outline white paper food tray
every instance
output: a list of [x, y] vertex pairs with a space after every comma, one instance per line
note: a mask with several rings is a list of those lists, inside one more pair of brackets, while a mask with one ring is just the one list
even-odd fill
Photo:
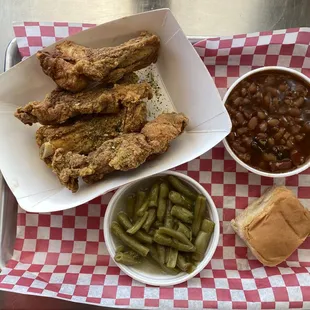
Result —
[[[190, 121], [187, 131], [173, 142], [168, 152], [134, 170], [127, 172], [117, 172], [110, 175], [100, 182], [92, 185], [87, 185], [80, 181], [80, 190], [74, 194], [59, 184], [58, 179], [39, 157], [35, 137], [37, 126], [27, 127], [12, 115], [16, 108], [34, 100], [42, 100], [46, 94], [55, 88], [54, 82], [43, 73], [35, 56], [31, 57], [0, 76], [0, 168], [6, 181], [21, 207], [30, 212], [52, 212], [74, 207], [129, 182], [161, 172], [196, 158], [210, 149], [219, 142], [230, 132], [231, 126], [230, 119], [212, 79], [193, 47], [184, 34], [169, 9], [163, 9], [122, 18], [79, 33], [68, 38], [80, 44], [92, 47], [100, 47], [117, 45], [135, 36], [143, 29], [159, 35], [161, 42], [161, 47], [158, 61], [154, 67], [154, 74], [158, 76], [165, 102], [157, 107], [164, 111], [172, 109], [186, 114]], [[53, 49], [51, 45], [47, 50]]]

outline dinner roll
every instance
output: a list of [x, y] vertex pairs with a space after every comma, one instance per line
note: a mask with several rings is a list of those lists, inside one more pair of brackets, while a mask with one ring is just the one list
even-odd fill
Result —
[[231, 221], [232, 226], [238, 235], [242, 238], [253, 253], [261, 263], [267, 266], [275, 266], [286, 260], [304, 241], [310, 233], [310, 213], [299, 201], [290, 190], [283, 186], [279, 187], [273, 187], [266, 191], [263, 196], [253, 202], [239, 215], [235, 219]]

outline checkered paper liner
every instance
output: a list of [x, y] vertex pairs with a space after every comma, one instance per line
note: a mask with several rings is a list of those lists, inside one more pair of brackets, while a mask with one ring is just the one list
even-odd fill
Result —
[[[200, 182], [211, 195], [217, 207], [220, 219], [221, 233], [218, 247], [211, 261], [201, 273], [189, 281], [172, 287], [154, 287], [142, 284], [123, 274], [110, 257], [105, 246], [102, 226], [105, 210], [112, 193], [107, 194], [74, 209], [48, 214], [36, 214], [28, 213], [19, 208], [18, 212], [17, 235], [14, 254], [0, 275], [0, 288], [16, 292], [61, 298], [79, 302], [129, 308], [160, 308], [164, 309], [181, 308], [200, 309], [204, 308], [237, 309], [273, 309], [310, 308], [310, 237], [292, 254], [288, 260], [277, 267], [263, 267], [253, 256], [244, 244], [235, 234], [230, 225], [230, 220], [234, 218], [254, 199], [260, 196], [268, 186], [273, 185], [274, 179], [261, 177], [248, 172], [236, 163], [224, 149], [223, 145], [219, 144], [199, 158], [176, 168]], [[195, 44], [195, 48], [207, 67], [222, 95], [231, 84], [241, 75], [254, 68], [269, 65], [279, 65], [291, 67], [310, 75], [310, 28], [299, 28], [208, 39]], [[14, 26], [19, 49], [23, 57], [27, 57], [43, 47], [63, 37], [93, 26], [88, 24], [52, 23], [23, 23]], [[287, 178], [282, 182], [292, 190], [306, 207], [310, 209], [310, 169], [298, 175]]]

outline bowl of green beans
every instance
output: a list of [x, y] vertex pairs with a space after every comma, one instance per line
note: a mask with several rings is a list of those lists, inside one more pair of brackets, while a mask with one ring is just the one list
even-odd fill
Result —
[[104, 220], [104, 233], [106, 245], [109, 253], [118, 267], [127, 275], [140, 282], [156, 286], [167, 286], [179, 284], [190, 279], [202, 271], [210, 261], [218, 244], [220, 227], [218, 215], [215, 204], [209, 194], [198, 182], [186, 175], [173, 171], [167, 171], [160, 174], [128, 184], [118, 189], [108, 204]]

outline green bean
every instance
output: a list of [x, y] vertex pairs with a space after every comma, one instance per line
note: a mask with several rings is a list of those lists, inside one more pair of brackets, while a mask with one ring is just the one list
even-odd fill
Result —
[[155, 221], [153, 226], [157, 228], [162, 227], [164, 224], [161, 222], [157, 220]]
[[[125, 212], [122, 211], [118, 213], [117, 219], [120, 225], [126, 230], [130, 229], [133, 226], [128, 216]], [[134, 236], [135, 237], [140, 241], [143, 243], [147, 243], [151, 244], [153, 241], [152, 237], [148, 234], [145, 232], [141, 230], [140, 230], [136, 232]]]
[[167, 266], [169, 268], [175, 268], [176, 266], [178, 254], [178, 250], [174, 249], [175, 248], [170, 248], [168, 253]]
[[186, 225], [179, 221], [178, 222], [178, 226], [177, 231], [181, 232], [182, 233], [191, 241], [192, 239], [192, 232]]
[[130, 219], [126, 213], [124, 211], [120, 211], [117, 216], [117, 219], [119, 223], [123, 228], [127, 230], [128, 229], [132, 227], [133, 226]]
[[146, 221], [148, 217], [148, 212], [146, 211], [143, 216], [136, 221], [133, 226], [126, 231], [126, 232], [130, 234], [134, 234], [138, 231], [139, 231], [142, 226], [143, 226]]
[[167, 264], [168, 256], [169, 251], [170, 247], [165, 247], [165, 264]]
[[132, 251], [127, 251], [129, 252], [118, 252], [114, 257], [115, 261], [122, 264], [130, 266], [136, 265], [141, 263], [141, 261], [140, 256], [136, 253]]
[[194, 217], [192, 227], [192, 232], [194, 237], [196, 237], [200, 229], [202, 221], [205, 217], [206, 209], [206, 199], [204, 196], [200, 195], [198, 195], [195, 203], [194, 212]]
[[153, 238], [156, 243], [166, 246], [171, 246], [172, 242], [172, 238], [165, 236], [161, 234], [157, 231], [156, 231], [154, 236]]
[[211, 233], [211, 234], [213, 233], [215, 224], [211, 220], [205, 219], [202, 221], [201, 230], [207, 233]]
[[184, 244], [179, 241], [175, 239], [173, 239], [172, 242], [171, 247], [172, 247], [182, 252], [195, 252], [196, 248], [194, 245], [190, 245]]
[[137, 210], [136, 215], [140, 217], [142, 217], [148, 209], [149, 205], [149, 197], [147, 197], [139, 209]]
[[181, 269], [181, 270], [185, 272], [190, 273], [193, 271], [194, 271], [195, 268], [193, 264], [189, 262], [186, 262], [185, 258], [184, 257], [184, 256], [179, 253], [177, 259], [177, 267]]
[[155, 259], [157, 261], [159, 261], [157, 249], [158, 248], [154, 245], [148, 245], [149, 251], [149, 255]]
[[153, 239], [152, 236], [143, 231], [139, 230], [138, 232], [134, 234], [134, 238], [135, 236], [140, 242], [144, 243], [151, 244], [153, 243]]
[[125, 233], [125, 232], [119, 224], [115, 221], [113, 221], [111, 226], [111, 230], [113, 234], [119, 238], [122, 242], [139, 254], [144, 257], [148, 254], [149, 250], [148, 248], [141, 244], [133, 237]]
[[150, 263], [155, 265], [159, 267], [165, 273], [171, 275], [176, 275], [181, 272], [180, 271], [178, 268], [171, 269], [166, 266], [165, 264], [161, 265], [158, 260], [155, 259], [155, 256], [148, 256], [147, 259]]
[[197, 236], [196, 240], [195, 241], [196, 250], [192, 256], [193, 259], [197, 261], [201, 261], [203, 258], [208, 247], [211, 236], [211, 234], [203, 231], [200, 231]]
[[147, 195], [145, 191], [139, 190], [137, 193], [137, 198], [135, 204], [135, 210], [138, 210], [140, 208], [144, 201]]
[[130, 218], [133, 218], [135, 213], [135, 195], [130, 195], [127, 199], [127, 212]]
[[197, 193], [193, 190], [178, 179], [177, 177], [170, 175], [169, 177], [168, 175], [168, 180], [175, 190], [180, 193], [192, 200], [195, 201], [197, 196]]
[[192, 245], [193, 245], [187, 237], [182, 233], [174, 230], [170, 228], [164, 227], [160, 227], [158, 230], [159, 233], [162, 234], [167, 235], [175, 239], [176, 239], [185, 244]]
[[163, 271], [169, 274], [174, 275], [178, 274], [181, 271], [177, 268], [172, 268], [174, 269], [169, 268], [165, 265], [160, 263], [159, 258], [159, 256], [155, 246], [151, 245], [149, 247], [149, 254], [152, 259], [160, 266]]
[[163, 271], [168, 274], [172, 275], [176, 275], [180, 273], [181, 272], [180, 269], [175, 267], [176, 268], [171, 268], [167, 267], [164, 263], [163, 265], [159, 264]]
[[146, 198], [146, 192], [145, 192], [141, 190], [140, 189], [137, 193], [137, 195], [135, 205], [135, 212], [133, 218], [133, 220], [136, 220], [137, 218], [137, 213], [138, 211], [141, 207]]
[[159, 188], [159, 184], [157, 183], [155, 183], [151, 188], [149, 198], [149, 207], [157, 207], [158, 205]]
[[180, 206], [174, 205], [171, 210], [171, 214], [182, 222], [191, 224], [193, 221], [193, 216], [192, 212]]
[[167, 200], [169, 193], [169, 188], [167, 184], [165, 183], [161, 183], [159, 189], [159, 195], [157, 213], [157, 217], [160, 222], [163, 222], [166, 211], [167, 205]]
[[190, 210], [191, 210], [194, 204], [195, 203], [186, 197], [175, 191], [170, 191], [169, 195], [169, 199], [171, 200], [173, 204], [176, 204], [186, 208]]
[[124, 252], [125, 251], [125, 247], [122, 245], [118, 245], [120, 246], [117, 246], [115, 251], [116, 253], [120, 252]]
[[166, 255], [166, 247], [162, 245], [158, 244], [157, 245], [157, 249], [158, 257], [160, 264], [164, 264], [166, 259], [165, 257]]
[[155, 222], [156, 218], [156, 210], [154, 209], [150, 209], [148, 212], [148, 216], [143, 226], [142, 227], [146, 232], [150, 232], [149, 231], [153, 223]]
[[172, 204], [172, 203], [169, 199], [167, 202], [167, 206], [166, 215], [164, 221], [164, 226], [169, 228], [173, 228], [173, 218], [171, 214]]
[[177, 240], [163, 235], [161, 234], [157, 231], [153, 237], [155, 242], [162, 245], [172, 247], [180, 251], [189, 252], [195, 252], [195, 246], [193, 245], [184, 244]]

